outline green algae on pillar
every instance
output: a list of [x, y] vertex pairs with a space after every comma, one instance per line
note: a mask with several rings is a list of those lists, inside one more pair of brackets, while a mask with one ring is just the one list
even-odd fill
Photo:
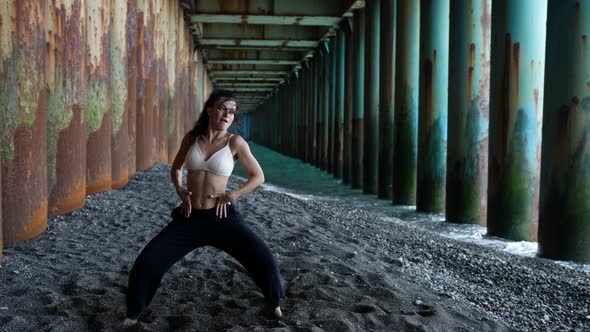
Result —
[[551, 92], [544, 95], [542, 152], [538, 239], [540, 256], [560, 260], [569, 260], [590, 263], [590, 62], [588, 40], [590, 33], [590, 3], [578, 1], [549, 1], [547, 24], [547, 48], [545, 91]]
[[393, 204], [412, 205], [416, 202], [417, 139], [418, 125], [419, 55], [420, 2], [412, 0], [397, 0], [396, 37], [396, 67], [394, 125], [394, 143]]
[[478, 1], [458, 0], [451, 2], [451, 10], [449, 77], [449, 101], [447, 165], [446, 204], [446, 221], [456, 223], [485, 224], [487, 209], [487, 171], [488, 149], [489, 99], [490, 48], [491, 18], [491, 1]]
[[536, 240], [537, 228], [541, 144], [542, 102], [538, 96], [543, 96], [544, 78], [547, 1], [513, 1], [499, 0], [493, 2], [492, 11], [491, 77], [489, 143], [488, 200], [487, 227], [489, 235], [515, 240]]
[[47, 145], [48, 217], [69, 213], [84, 206], [86, 201], [86, 128], [86, 74], [87, 62], [85, 0], [70, 1], [60, 0], [46, 7], [45, 23], [47, 31], [46, 40], [48, 47], [53, 52], [48, 52], [46, 58], [46, 75], [48, 98]]
[[396, 21], [396, 0], [381, 0], [381, 20], [380, 43], [380, 67], [381, 71], [379, 77], [379, 144], [378, 177], [378, 190], [377, 194], [379, 198], [392, 199], [393, 163], [393, 133], [393, 115], [395, 91], [394, 89], [395, 75], [395, 43]]
[[29, 1], [0, 1], [0, 36], [2, 40], [0, 44], [0, 140], [2, 177], [1, 181], [2, 201], [2, 241], [6, 246], [30, 239], [44, 232], [47, 227], [47, 120], [46, 67], [46, 37], [45, 16], [46, 2], [41, 0]]
[[420, 38], [421, 42], [420, 53], [420, 72], [418, 156], [417, 175], [417, 211], [430, 212], [443, 212], [445, 205], [446, 155], [447, 141], [448, 80], [449, 28], [449, 15], [450, 5], [448, 0], [421, 0], [421, 27]]

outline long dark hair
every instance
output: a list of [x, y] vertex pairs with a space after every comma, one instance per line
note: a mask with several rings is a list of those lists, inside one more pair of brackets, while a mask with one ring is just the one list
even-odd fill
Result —
[[[222, 98], [222, 103], [231, 100], [236, 102], [236, 110], [239, 110], [239, 106], [235, 97], [230, 91], [226, 90], [216, 89], [211, 93], [209, 97], [205, 103], [200, 115], [198, 119], [195, 123], [193, 127], [189, 132], [190, 138], [190, 143], [193, 144], [199, 136], [206, 134], [208, 129], [209, 121], [209, 116], [207, 112], [207, 109], [214, 106], [215, 102]], [[241, 126], [237, 112], [234, 117], [234, 121], [233, 124], [240, 133], [241, 130]]]

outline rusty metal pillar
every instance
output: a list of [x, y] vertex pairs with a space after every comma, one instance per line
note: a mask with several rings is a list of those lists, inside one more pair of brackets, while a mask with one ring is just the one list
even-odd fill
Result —
[[364, 75], [365, 51], [365, 20], [364, 9], [360, 9], [354, 12], [353, 23], [353, 48], [354, 52], [353, 57], [354, 62], [353, 65], [353, 113], [352, 120], [351, 169], [352, 173], [351, 178], [351, 184], [352, 188], [362, 188], [363, 178], [363, 138], [364, 126], [363, 122], [364, 112], [364, 83], [365, 79]]
[[579, 1], [549, 1], [547, 24], [547, 53], [544, 91], [551, 92], [544, 94], [542, 152], [540, 195], [539, 230], [538, 235], [540, 256], [553, 259], [590, 263], [590, 178], [590, 53], [588, 42], [590, 35], [590, 3]]
[[493, 3], [492, 10], [490, 122], [488, 201], [487, 226], [489, 235], [502, 237], [514, 240], [536, 240], [538, 213], [540, 159], [541, 145], [542, 103], [544, 74], [547, 1], [515, 1], [498, 0]]
[[487, 170], [488, 148], [489, 104], [490, 40], [491, 26], [491, 1], [477, 1], [460, 0], [451, 2], [450, 13], [450, 29], [449, 98], [446, 200], [446, 222], [465, 223], [485, 225], [487, 209]]
[[127, 28], [126, 24], [127, 14], [127, 3], [119, 1], [112, 0], [112, 23], [110, 33], [110, 76], [109, 83], [110, 107], [112, 124], [111, 143], [111, 160], [112, 188], [117, 189], [121, 188], [128, 182], [128, 116], [125, 105], [127, 102], [127, 47], [126, 42]]
[[104, 2], [88, 1], [87, 6], [87, 33], [88, 63], [89, 69], [87, 87], [87, 147], [86, 151], [87, 165], [86, 177], [87, 189], [87, 195], [111, 189], [111, 140], [112, 124], [110, 108], [109, 82], [110, 78], [110, 48], [109, 37], [111, 26], [110, 21], [112, 12], [110, 1]]
[[445, 202], [446, 156], [447, 128], [448, 92], [449, 15], [450, 5], [448, 0], [421, 0], [422, 19], [421, 30], [421, 46], [420, 55], [421, 68], [420, 72], [418, 161], [417, 176], [417, 211], [432, 212], [444, 212]]
[[138, 56], [138, 83], [136, 123], [136, 167], [138, 171], [142, 171], [146, 170], [151, 166], [154, 155], [154, 138], [155, 134], [153, 120], [153, 100], [155, 77], [155, 69], [153, 65], [153, 40], [155, 20], [152, 7], [149, 4], [148, 0], [138, 0], [138, 8], [139, 12], [138, 19], [138, 41], [139, 45]]
[[169, 20], [167, 8], [167, 0], [153, 0], [156, 12], [156, 22], [154, 38], [154, 48], [155, 58], [156, 78], [154, 100], [154, 124], [157, 147], [156, 145], [155, 157], [152, 162], [167, 162], [168, 158], [167, 148], [168, 144], [167, 135], [167, 120], [168, 116], [167, 107], [167, 95], [170, 83], [168, 79], [168, 69], [166, 63], [167, 52], [166, 45]]
[[1, 1], [0, 8], [0, 36], [8, 36], [0, 44], [0, 140], [2, 176], [2, 228], [3, 244], [8, 245], [29, 239], [42, 233], [47, 228], [47, 106], [46, 83], [46, 48], [45, 1], [12, 1]]
[[352, 25], [352, 21], [350, 18], [346, 18], [343, 22], [343, 26], [342, 28], [345, 32], [345, 88], [345, 93], [344, 124], [343, 153], [343, 176], [342, 180], [344, 184], [350, 185], [352, 182], [352, 139], [353, 134], [352, 127], [352, 120], [354, 103], [354, 83], [353, 79], [355, 62], [353, 58], [354, 49]]
[[393, 204], [408, 205], [414, 205], [416, 201], [417, 142], [418, 122], [419, 63], [420, 2], [412, 0], [397, 0], [396, 47], [396, 68], [394, 126], [394, 163], [393, 184]]
[[379, 124], [379, 82], [380, 70], [379, 66], [380, 50], [380, 6], [381, 0], [369, 0], [365, 2], [365, 31], [364, 35], [365, 43], [365, 61], [364, 68], [365, 72], [364, 89], [364, 118], [363, 165], [363, 192], [369, 194], [377, 194], [378, 168]]
[[62, 0], [46, 6], [47, 10], [45, 21], [48, 50], [46, 61], [46, 77], [48, 90], [47, 149], [47, 175], [49, 199], [48, 204], [48, 217], [64, 214], [78, 209], [85, 205], [86, 191], [86, 120], [85, 114], [86, 102], [86, 74], [87, 66], [86, 31], [85, 0], [71, 2]]
[[378, 190], [377, 194], [379, 198], [392, 199], [393, 163], [393, 141], [394, 137], [393, 128], [393, 116], [395, 92], [394, 88], [395, 76], [395, 44], [396, 22], [396, 0], [381, 0], [380, 63], [379, 88], [379, 130], [378, 177]]
[[128, 117], [128, 147], [127, 151], [128, 165], [128, 174], [129, 178], [133, 177], [136, 173], [137, 166], [136, 161], [136, 127], [137, 115], [138, 69], [140, 65], [138, 54], [139, 50], [138, 40], [140, 36], [138, 34], [138, 26], [139, 24], [137, 0], [127, 0], [127, 16], [126, 20], [127, 34], [126, 38], [127, 50], [127, 86], [128, 98], [125, 106]]
[[311, 62], [310, 85], [310, 91], [311, 95], [310, 102], [310, 116], [309, 121], [310, 145], [310, 164], [317, 167], [317, 128], [316, 124], [317, 120], [317, 93], [318, 85], [317, 64], [319, 56], [317, 50]]
[[[2, 171], [1, 158], [0, 160], [0, 262], [2, 262], [3, 258], [3, 236], [2, 229], [3, 227], [2, 220]], [[0, 69], [0, 79], [4, 78], [3, 77], [3, 73]], [[0, 24], [0, 32], [2, 32], [2, 24]], [[5, 9], [0, 6], [0, 10], [4, 10]]]
[[308, 148], [308, 134], [307, 130], [308, 114], [309, 107], [308, 103], [309, 97], [308, 88], [309, 84], [308, 79], [309, 75], [308, 60], [303, 65], [301, 71], [302, 98], [302, 107], [301, 124], [300, 139], [298, 143], [301, 149], [301, 160], [306, 163], [310, 162], [309, 161]]
[[337, 61], [335, 69], [336, 75], [335, 77], [336, 81], [334, 85], [336, 90], [335, 99], [335, 111], [336, 115], [335, 120], [335, 129], [336, 127], [334, 145], [334, 178], [342, 178], [343, 174], [343, 150], [344, 128], [345, 89], [345, 32], [340, 28], [337, 33], [337, 39], [335, 53]]

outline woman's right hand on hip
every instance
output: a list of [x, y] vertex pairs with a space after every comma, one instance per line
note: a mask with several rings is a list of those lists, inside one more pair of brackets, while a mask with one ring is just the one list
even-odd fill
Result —
[[192, 210], [192, 205], [190, 196], [193, 194], [189, 191], [183, 188], [178, 188], [177, 191], [178, 196], [181, 198], [182, 202], [181, 210], [181, 214], [187, 218], [189, 217]]

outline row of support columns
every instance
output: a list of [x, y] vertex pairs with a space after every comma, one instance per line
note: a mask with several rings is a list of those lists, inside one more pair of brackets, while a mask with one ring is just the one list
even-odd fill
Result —
[[587, 40], [590, 33], [590, 3], [586, 1], [561, 1], [455, 0], [369, 0], [350, 17], [343, 20], [335, 36], [320, 45], [314, 56], [255, 112], [248, 115], [251, 136], [254, 140], [327, 171], [347, 185], [399, 205], [415, 205], [418, 212], [445, 213], [447, 222], [487, 225], [488, 234], [514, 240], [539, 240], [539, 255], [549, 258], [590, 262], [590, 98], [590, 59]]

